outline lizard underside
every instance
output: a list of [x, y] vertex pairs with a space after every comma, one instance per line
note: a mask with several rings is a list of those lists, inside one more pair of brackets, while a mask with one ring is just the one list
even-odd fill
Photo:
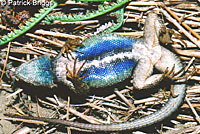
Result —
[[[21, 79], [36, 86], [44, 86], [53, 87], [58, 82], [62, 82], [72, 90], [79, 93], [84, 92], [93, 88], [101, 88], [113, 85], [133, 76], [133, 88], [138, 89], [148, 89], [160, 83], [163, 79], [169, 75], [165, 74], [167, 68], [176, 72], [182, 69], [182, 64], [178, 57], [168, 50], [160, 45], [159, 39], [160, 29], [163, 28], [163, 24], [155, 13], [149, 13], [145, 23], [144, 33], [144, 37], [136, 39], [118, 36], [113, 34], [103, 34], [90, 37], [83, 42], [84, 47], [78, 48], [70, 55], [61, 53], [53, 59], [47, 56], [42, 56], [37, 59], [34, 59], [21, 65], [16, 72], [16, 76]], [[31, 117], [33, 119], [63, 124], [69, 126], [91, 130], [100, 131], [111, 131], [132, 130], [153, 124], [166, 118], [172, 114], [181, 105], [184, 98], [186, 85], [184, 84], [185, 79], [176, 81], [178, 82], [173, 85], [173, 90], [177, 97], [171, 97], [166, 105], [156, 112], [143, 118], [128, 122], [123, 123], [109, 124], [103, 125], [87, 124], [54, 119]], [[78, 76], [83, 79], [76, 78], [68, 78], [67, 75], [70, 70], [78, 70]], [[158, 74], [152, 74], [154, 68], [164, 73]], [[176, 77], [180, 77], [179, 73]], [[25, 119], [29, 117], [21, 117]]]

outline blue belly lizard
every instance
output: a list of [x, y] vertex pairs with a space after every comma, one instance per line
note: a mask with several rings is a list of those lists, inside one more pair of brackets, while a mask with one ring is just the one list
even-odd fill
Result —
[[[165, 74], [166, 69], [171, 70], [172, 68], [174, 72], [177, 72], [183, 68], [181, 61], [177, 56], [167, 49], [160, 45], [159, 38], [160, 30], [164, 26], [162, 22], [155, 13], [149, 13], [145, 23], [143, 38], [133, 39], [112, 34], [102, 34], [90, 37], [83, 42], [84, 47], [75, 49], [78, 51], [73, 51], [70, 56], [66, 56], [66, 54], [60, 53], [55, 58], [51, 58], [48, 56], [42, 56], [23, 64], [17, 68], [16, 75], [19, 79], [37, 86], [44, 86], [53, 87], [60, 82], [65, 84], [70, 89], [79, 94], [86, 92], [93, 88], [99, 88], [99, 89], [113, 85], [123, 81], [128, 78], [133, 77], [133, 89], [147, 89], [159, 84], [166, 75]], [[184, 83], [185, 79], [182, 79], [180, 83], [173, 85], [173, 90], [177, 97], [170, 97], [168, 102], [166, 105], [156, 112], [143, 118], [128, 122], [123, 123], [103, 124], [105, 125], [88, 124], [55, 119], [32, 117], [30, 118], [44, 121], [63, 124], [68, 126], [97, 131], [112, 131], [133, 130], [151, 125], [168, 117], [179, 108], [183, 101], [185, 94], [186, 84]], [[84, 77], [78, 84], [73, 80], [69, 79], [66, 74], [70, 73], [67, 70], [73, 71], [73, 69], [78, 70], [81, 65], [82, 67], [79, 73], [79, 77]], [[162, 73], [159, 74], [152, 74], [154, 67]], [[74, 59], [76, 59], [76, 67], [74, 67]], [[29, 117], [21, 117], [25, 119]]]

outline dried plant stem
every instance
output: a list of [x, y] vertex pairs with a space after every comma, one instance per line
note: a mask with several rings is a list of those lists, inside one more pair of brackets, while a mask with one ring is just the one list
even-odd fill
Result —
[[187, 97], [186, 95], [185, 99], [187, 103], [191, 109], [193, 113], [195, 115], [195, 119], [199, 122], [197, 123], [200, 123], [200, 119], [199, 116], [194, 108]]
[[124, 33], [114, 32], [114, 33], [119, 35], [122, 36], [137, 36], [138, 37], [143, 36], [143, 32], [141, 31], [137, 31], [139, 32], [128, 32]]
[[9, 117], [0, 117], [0, 119], [6, 120], [19, 121], [30, 123], [39, 124], [43, 125], [48, 124], [42, 121], [39, 121], [26, 119], [15, 118]]
[[133, 1], [129, 3], [129, 5], [136, 6], [156, 6], [164, 4], [166, 5], [179, 4], [183, 3], [185, 1], [171, 1], [157, 2], [149, 1], [147, 2], [143, 1], [145, 2], [137, 1]]
[[[95, 124], [99, 124], [99, 122], [104, 123], [106, 122], [104, 122], [99, 120], [94, 118], [94, 117], [89, 116], [85, 115], [82, 113], [81, 113], [70, 107], [69, 108], [69, 112], [77, 116], [90, 123]], [[57, 104], [57, 101], [54, 101], [56, 100], [48, 97], [45, 98], [48, 99], [48, 100]], [[66, 105], [60, 102], [59, 107], [64, 107], [64, 109]]]
[[6, 27], [7, 26], [0, 25], [0, 28], [6, 30], [10, 31], [12, 30]]
[[135, 109], [135, 106], [131, 103], [130, 102], [126, 97], [117, 90], [113, 91], [128, 105], [131, 109]]
[[[70, 97], [68, 96], [67, 109], [66, 119], [69, 120], [69, 114], [70, 102]], [[71, 134], [71, 132], [70, 127], [67, 127], [67, 134]]]
[[2, 73], [0, 79], [0, 83], [1, 85], [1, 81], [4, 75], [6, 68], [9, 56], [10, 49], [11, 45], [11, 42], [9, 42], [8, 47], [6, 58], [3, 70], [2, 69]]
[[41, 40], [45, 42], [47, 42], [54, 45], [58, 47], [63, 47], [64, 44], [61, 44], [48, 39], [40, 36], [35, 35], [30, 33], [26, 33], [26, 37], [27, 36]]
[[75, 25], [85, 25], [90, 24], [99, 23], [99, 21], [97, 20], [90, 20], [86, 21], [82, 21], [70, 22], [56, 21], [54, 21], [51, 25], [59, 24], [62, 25], [68, 25], [66, 24]]
[[168, 8], [165, 6], [164, 5], [164, 9], [166, 9], [179, 23], [180, 21], [182, 25], [188, 30], [197, 38], [200, 40], [200, 36], [188, 26], [185, 22], [181, 22], [181, 19], [174, 13]]
[[174, 49], [176, 53], [182, 55], [192, 57], [200, 58], [200, 51], [195, 50], [197, 51], [193, 50], [186, 50]]
[[188, 32], [175, 20], [164, 10], [162, 9], [159, 10], [166, 16], [168, 20], [174, 24], [177, 28], [181, 30], [181, 32], [182, 32], [196, 45], [200, 48], [200, 42], [198, 42], [196, 38], [195, 38]]
[[81, 36], [72, 35], [63, 33], [49, 31], [41, 30], [37, 30], [36, 29], [35, 34], [48, 35], [56, 37], [61, 37], [74, 39], [79, 38], [83, 39], [82, 38]]

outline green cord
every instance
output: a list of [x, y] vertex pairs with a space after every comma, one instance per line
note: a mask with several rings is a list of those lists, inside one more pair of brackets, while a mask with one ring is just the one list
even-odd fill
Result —
[[7, 43], [11, 41], [24, 33], [29, 30], [35, 25], [39, 22], [48, 14], [56, 7], [58, 6], [58, 2], [54, 1], [54, 3], [51, 7], [42, 9], [38, 12], [40, 13], [37, 13], [34, 15], [35, 17], [30, 18], [30, 21], [27, 21], [25, 25], [23, 25], [18, 29], [14, 29], [16, 30], [12, 31], [6, 35], [1, 38], [0, 41], [0, 45], [6, 44]]
[[[50, 15], [46, 17], [45, 18], [45, 23], [47, 24], [51, 24], [52, 21], [57, 20], [65, 22], [79, 21], [91, 19], [104, 14], [112, 11], [116, 9], [121, 7], [123, 5], [129, 1], [127, 0], [118, 0], [117, 3], [114, 3], [109, 6], [103, 6], [103, 4], [101, 4], [99, 5], [99, 9], [92, 12], [86, 12], [86, 14], [85, 15], [81, 14], [76, 14], [72, 16], [70, 14], [69, 16], [65, 15]], [[82, 0], [85, 1], [89, 1], [87, 0]], [[100, 0], [95, 0], [98, 1]], [[92, 1], [94, 0], [90, 0]]]

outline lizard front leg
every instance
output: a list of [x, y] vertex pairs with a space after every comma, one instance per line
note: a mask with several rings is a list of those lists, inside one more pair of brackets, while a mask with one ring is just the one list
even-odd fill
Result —
[[74, 60], [73, 71], [71, 72], [66, 65], [66, 69], [68, 73], [65, 75], [69, 78], [70, 78], [75, 88], [75, 90], [72, 90], [76, 93], [81, 94], [87, 94], [89, 92], [89, 88], [87, 84], [81, 80], [83, 79], [89, 75], [89, 73], [88, 73], [84, 76], [83, 77], [79, 77], [79, 74], [85, 63], [84, 61], [76, 73], [76, 67], [77, 59]]

